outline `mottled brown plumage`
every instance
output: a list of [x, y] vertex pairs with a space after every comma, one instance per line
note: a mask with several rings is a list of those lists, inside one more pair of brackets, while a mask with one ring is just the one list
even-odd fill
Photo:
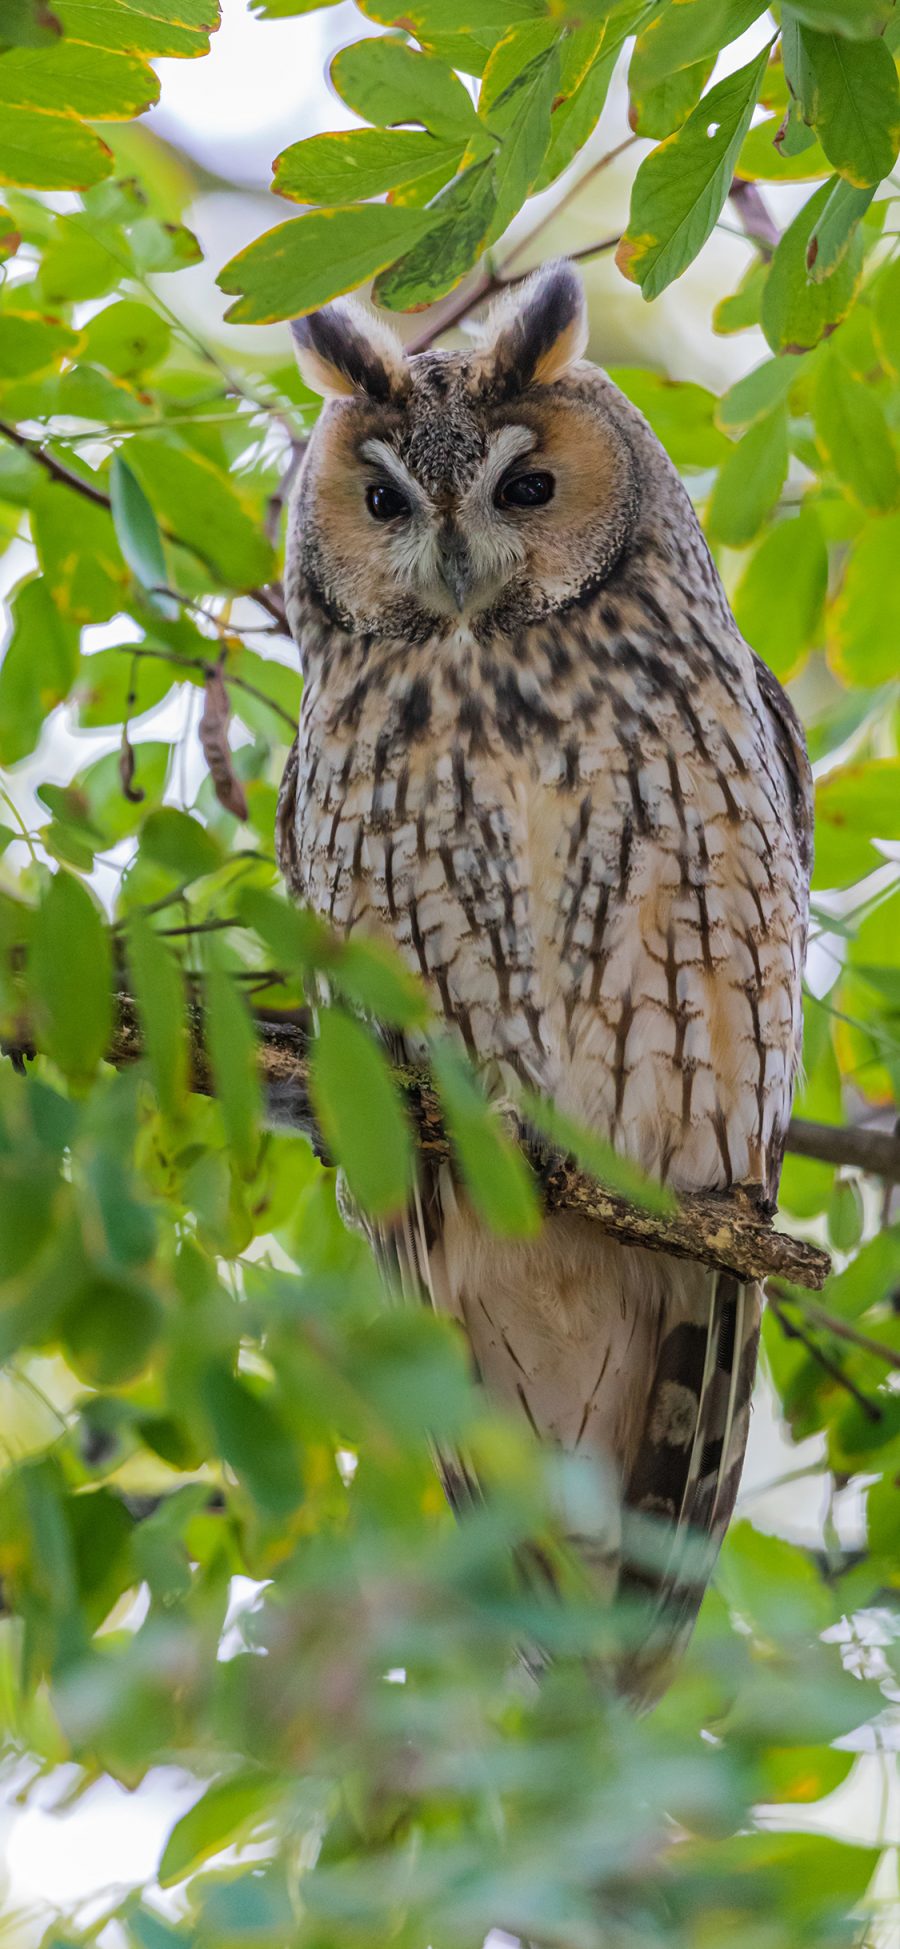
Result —
[[[775, 1200], [798, 1055], [811, 836], [808, 760], [792, 706], [740, 637], [684, 487], [646, 422], [599, 370], [582, 360], [585, 308], [574, 271], [553, 265], [500, 306], [474, 351], [405, 358], [398, 343], [356, 307], [341, 305], [295, 326], [302, 369], [331, 399], [311, 442], [292, 507], [286, 597], [307, 680], [299, 736], [284, 783], [279, 823], [281, 860], [291, 890], [339, 926], [388, 936], [425, 980], [436, 1007], [499, 1089], [521, 1077], [676, 1188], [744, 1187], [762, 1201]], [[542, 1437], [616, 1463], [626, 1506], [720, 1539], [734, 1502], [747, 1432], [761, 1294], [707, 1269], [614, 1243], [571, 1214], [549, 1218], [537, 1242], [504, 1243], [486, 1232], [447, 1173], [423, 1185], [405, 1240], [405, 1275], [460, 1321], [486, 1386], [526, 1415]], [[672, 1560], [632, 1575], [657, 1589], [661, 1622], [631, 1683], [638, 1689], [696, 1608], [708, 1568], [686, 1580]], [[609, 1537], [578, 1539], [587, 1556], [608, 1557]]]

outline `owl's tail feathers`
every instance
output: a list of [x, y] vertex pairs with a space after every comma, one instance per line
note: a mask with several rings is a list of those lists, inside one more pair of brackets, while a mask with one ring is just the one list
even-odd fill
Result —
[[709, 1287], [705, 1321], [680, 1321], [662, 1340], [648, 1403], [644, 1440], [625, 1490], [625, 1523], [620, 1591], [636, 1605], [636, 1643], [620, 1676], [621, 1685], [639, 1703], [646, 1706], [659, 1696], [689, 1638], [735, 1504], [747, 1440], [762, 1307], [762, 1289], [725, 1273], [702, 1274]]

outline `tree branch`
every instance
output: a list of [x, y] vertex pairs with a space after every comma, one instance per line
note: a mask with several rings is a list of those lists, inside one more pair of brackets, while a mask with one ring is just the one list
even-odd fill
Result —
[[864, 1126], [836, 1126], [795, 1118], [790, 1123], [788, 1148], [793, 1154], [834, 1165], [854, 1167], [890, 1182], [900, 1183], [900, 1134]]

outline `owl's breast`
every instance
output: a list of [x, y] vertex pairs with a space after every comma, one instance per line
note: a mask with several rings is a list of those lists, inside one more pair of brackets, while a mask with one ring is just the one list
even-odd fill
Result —
[[429, 685], [426, 722], [423, 698], [405, 681], [405, 721], [370, 692], [356, 723], [314, 694], [301, 727], [296, 833], [297, 890], [340, 929], [386, 934], [423, 978], [436, 1006], [480, 1062], [505, 1062], [647, 1168], [683, 1186], [766, 1180], [774, 1132], [786, 1121], [798, 1036], [805, 897], [763, 728], [741, 699], [723, 697], [687, 717], [663, 696], [652, 721], [621, 684], [593, 700], [589, 720], [579, 723], [578, 699], [572, 700], [565, 733], [508, 736], [498, 715], [466, 713], [456, 692]]

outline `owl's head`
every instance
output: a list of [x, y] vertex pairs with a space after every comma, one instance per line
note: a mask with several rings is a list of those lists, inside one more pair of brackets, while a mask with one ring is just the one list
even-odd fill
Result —
[[537, 273], [497, 303], [472, 351], [408, 355], [389, 326], [349, 299], [298, 320], [292, 328], [302, 377], [328, 401], [314, 432], [294, 498], [290, 524], [287, 587], [290, 604], [307, 595], [345, 629], [418, 641], [466, 621], [479, 633], [518, 627], [576, 600], [610, 575], [634, 527], [640, 501], [640, 469], [629, 427], [630, 408], [600, 372], [582, 359], [587, 333], [584, 293], [574, 268], [560, 261]]

